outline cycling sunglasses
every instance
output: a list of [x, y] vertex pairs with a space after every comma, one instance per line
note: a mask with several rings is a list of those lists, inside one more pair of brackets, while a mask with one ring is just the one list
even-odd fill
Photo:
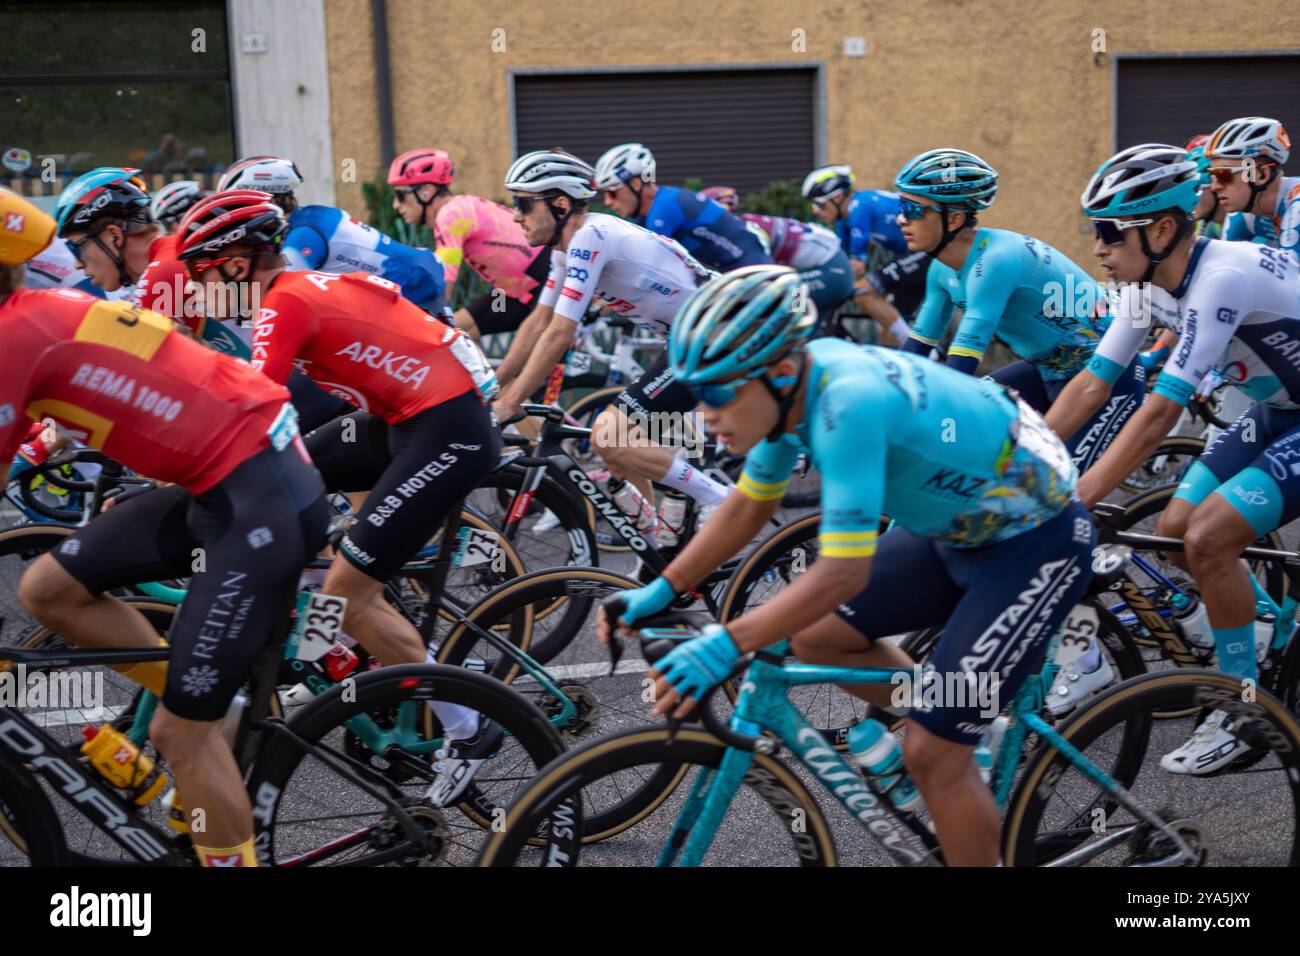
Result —
[[930, 210], [939, 211], [939, 207], [914, 201], [909, 199], [901, 199], [899, 211], [903, 219], [909, 221], [916, 221], [922, 219]]
[[1144, 219], [1126, 220], [1102, 218], [1092, 220], [1094, 228], [1095, 237], [1105, 245], [1110, 246], [1122, 245], [1125, 241], [1124, 230], [1152, 224], [1156, 221], [1150, 218]]
[[554, 192], [537, 196], [528, 197], [516, 195], [512, 196], [514, 207], [522, 213], [526, 215], [530, 213], [537, 202], [546, 202], [560, 194]]
[[762, 380], [774, 398], [781, 399], [766, 376], [766, 369], [761, 369], [741, 378], [722, 383], [711, 383], [690, 386], [698, 401], [712, 408], [719, 409], [729, 404], [735, 400], [741, 387], [754, 380]]
[[405, 201], [406, 198], [416, 192], [416, 187], [393, 187], [392, 191], [395, 197], [400, 201]]
[[201, 260], [186, 260], [185, 264], [191, 277], [197, 281], [203, 274], [210, 269], [217, 268], [236, 257], [233, 256], [225, 256], [217, 258]]
[[1212, 178], [1220, 184], [1225, 186], [1231, 183], [1238, 173], [1245, 171], [1252, 167], [1237, 166], [1235, 167], [1210, 167], [1207, 171]]
[[64, 239], [65, 245], [72, 255], [75, 261], [82, 262], [81, 251], [85, 245], [104, 231], [107, 226], [105, 226], [88, 234], [81, 240]]

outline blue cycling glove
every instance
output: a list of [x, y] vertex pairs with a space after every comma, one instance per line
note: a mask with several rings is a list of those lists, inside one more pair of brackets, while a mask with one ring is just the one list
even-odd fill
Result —
[[700, 637], [682, 643], [653, 666], [681, 696], [698, 700], [710, 689], [727, 679], [742, 655], [725, 628], [719, 625], [708, 625]]
[[619, 618], [619, 623], [632, 627], [637, 621], [659, 613], [671, 606], [678, 596], [670, 583], [662, 576], [646, 586], [624, 592], [619, 597], [625, 602], [626, 610]]

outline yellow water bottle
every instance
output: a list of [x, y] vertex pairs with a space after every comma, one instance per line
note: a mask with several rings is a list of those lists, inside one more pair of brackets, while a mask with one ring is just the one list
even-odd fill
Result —
[[167, 778], [159, 769], [151, 758], [141, 753], [138, 747], [108, 723], [98, 729], [88, 726], [82, 730], [86, 740], [81, 749], [100, 773], [116, 786], [128, 792], [136, 806], [145, 806], [157, 797], [167, 783]]

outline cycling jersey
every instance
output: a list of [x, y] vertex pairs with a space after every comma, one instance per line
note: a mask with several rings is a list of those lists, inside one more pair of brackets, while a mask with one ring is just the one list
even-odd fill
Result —
[[1141, 348], [1154, 322], [1175, 330], [1180, 336], [1155, 385], [1154, 391], [1184, 406], [1211, 370], [1255, 400], [1282, 409], [1300, 409], [1300, 264], [1287, 253], [1259, 244], [1198, 238], [1195, 243], [1183, 280], [1173, 293], [1152, 285], [1125, 284], [1118, 295], [1112, 322], [1087, 368], [1106, 382], [1113, 382]]
[[929, 265], [925, 297], [905, 349], [925, 354], [942, 339], [955, 307], [964, 312], [948, 353], [948, 365], [964, 371], [974, 371], [995, 333], [1018, 355], [1036, 366], [1046, 381], [1070, 378], [1089, 363], [1100, 337], [1093, 316], [1105, 308], [1101, 288], [1081, 267], [1047, 244], [1033, 238], [1005, 230], [979, 229], [960, 273], [936, 259]]
[[679, 307], [700, 281], [712, 275], [676, 241], [630, 222], [602, 214], [587, 214], [565, 250], [553, 250], [549, 276], [538, 301], [541, 306], [553, 308], [557, 315], [574, 322], [581, 322], [594, 296], [618, 314], [638, 324], [668, 330]]
[[872, 243], [897, 255], [907, 252], [907, 245], [897, 221], [900, 205], [900, 195], [896, 192], [877, 190], [862, 190], [853, 194], [849, 204], [847, 215], [835, 223], [843, 247], [852, 259], [867, 260]]
[[75, 257], [62, 239], [55, 238], [46, 248], [26, 262], [24, 286], [30, 289], [74, 289], [86, 292], [97, 297], [117, 301], [128, 299], [131, 293], [130, 288], [121, 288], [110, 293], [101, 289], [77, 266]]
[[207, 316], [198, 284], [191, 280], [185, 263], [176, 256], [177, 235], [157, 237], [149, 246], [149, 261], [132, 290], [132, 301], [138, 306], [172, 318], [183, 323], [201, 340], [218, 351], [246, 360], [251, 357], [251, 328], [240, 325], [237, 319], [221, 320]]
[[445, 306], [444, 267], [430, 250], [403, 245], [334, 207], [311, 205], [296, 208], [289, 216], [289, 228], [282, 249], [290, 271], [316, 270], [339, 274], [360, 271], [383, 277], [401, 286], [402, 295], [423, 308], [437, 312]]
[[840, 240], [832, 231], [823, 226], [786, 218], [744, 213], [739, 216], [744, 221], [761, 229], [768, 238], [773, 262], [802, 271], [824, 265], [841, 250]]
[[1300, 177], [1285, 177], [1281, 181], [1277, 206], [1271, 215], [1230, 213], [1225, 220], [1223, 238], [1230, 241], [1254, 241], [1288, 251], [1300, 260]]
[[800, 450], [807, 451], [822, 477], [821, 554], [833, 557], [864, 557], [873, 554], [882, 512], [913, 533], [964, 548], [980, 547], [1012, 537], [1045, 522], [1064, 509], [1072, 497], [1077, 474], [1062, 444], [1026, 404], [1014, 402], [1002, 388], [907, 354], [828, 338], [809, 343], [806, 395], [798, 434], [760, 443], [748, 455], [738, 488], [755, 500], [780, 500]]
[[175, 331], [172, 320], [122, 302], [106, 302], [74, 290], [19, 290], [0, 305], [0, 342], [4, 343], [7, 373], [0, 377], [0, 461], [10, 461], [32, 422], [51, 418], [75, 439], [99, 449], [134, 470], [160, 480], [179, 484], [197, 495], [215, 485], [241, 463], [268, 445], [268, 430], [283, 418], [289, 393], [244, 364], [206, 348]]
[[452, 351], [450, 344], [458, 333], [404, 299], [396, 285], [381, 277], [358, 272], [341, 275], [320, 272], [280, 273], [263, 296], [253, 332], [253, 367], [262, 370], [272, 381], [283, 384], [295, 367], [362, 410], [372, 412], [393, 425], [475, 388], [474, 380]]
[[772, 259], [764, 249], [759, 237], [749, 230], [741, 219], [713, 200], [680, 187], [659, 187], [647, 214], [634, 220], [656, 233], [677, 240], [686, 251], [710, 268], [725, 271], [749, 265], [771, 263]]
[[545, 248], [529, 246], [521, 226], [514, 222], [512, 211], [499, 204], [473, 195], [456, 195], [447, 200], [438, 211], [435, 225], [436, 255], [443, 267], [446, 291], [454, 288], [461, 265], [465, 263], [494, 288], [502, 290], [509, 298], [525, 303], [532, 301], [539, 284], [527, 271], [529, 265], [545, 252]]

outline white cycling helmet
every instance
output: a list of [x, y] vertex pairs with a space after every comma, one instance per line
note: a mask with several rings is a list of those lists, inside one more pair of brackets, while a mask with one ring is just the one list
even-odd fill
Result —
[[256, 156], [239, 160], [227, 169], [219, 182], [218, 191], [237, 189], [252, 189], [277, 195], [290, 194], [303, 184], [303, 179], [295, 163], [290, 160], [273, 156]]
[[820, 202], [838, 193], [853, 190], [854, 178], [851, 167], [847, 165], [832, 165], [815, 169], [806, 176], [801, 187], [801, 192], [804, 198], [813, 202]]
[[597, 194], [593, 182], [594, 172], [591, 166], [577, 157], [562, 151], [550, 150], [537, 150], [517, 158], [506, 173], [504, 187], [511, 192], [535, 193], [560, 192], [574, 199], [585, 200]]
[[625, 143], [607, 150], [599, 159], [596, 165], [595, 181], [598, 189], [614, 189], [628, 184], [632, 178], [639, 178], [645, 183], [655, 181], [656, 161], [651, 151], [641, 143]]
[[1223, 124], [1212, 134], [1204, 152], [1211, 165], [1218, 165], [1228, 161], [1237, 161], [1250, 158], [1256, 158], [1283, 164], [1288, 160], [1290, 151], [1290, 139], [1283, 125], [1275, 119], [1264, 117], [1246, 117], [1231, 120]]
[[154, 221], [165, 224], [170, 224], [180, 218], [183, 214], [203, 197], [203, 191], [199, 183], [191, 180], [180, 180], [167, 184], [153, 194], [150, 206], [150, 214]]

